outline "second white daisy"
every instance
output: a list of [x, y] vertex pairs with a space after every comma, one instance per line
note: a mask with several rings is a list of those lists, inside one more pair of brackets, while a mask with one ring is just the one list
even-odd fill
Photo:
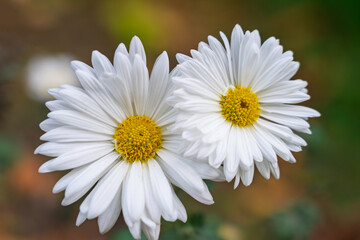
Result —
[[218, 168], [223, 165], [226, 180], [230, 181], [235, 177], [235, 188], [242, 181], [244, 185], [248, 185], [252, 182], [255, 165], [265, 178], [270, 178], [270, 172], [279, 179], [279, 171], [277, 156], [289, 162], [296, 162], [291, 151], [298, 152], [307, 143], [292, 130], [310, 134], [309, 125], [306, 120], [310, 117], [316, 117], [321, 115], [316, 111], [308, 107], [293, 105], [310, 99], [306, 87], [308, 82], [301, 80], [290, 80], [299, 68], [299, 63], [293, 61], [292, 51], [283, 52], [283, 48], [274, 37], [267, 39], [262, 45], [258, 31], [244, 33], [239, 25], [236, 25], [232, 32], [230, 44], [224, 33], [220, 32], [224, 45], [212, 36], [208, 38], [209, 44], [201, 42], [197, 50], [191, 50], [192, 58], [181, 54], [176, 55], [179, 62], [176, 70], [176, 74], [173, 78], [176, 88], [169, 101], [178, 111], [176, 126], [182, 133], [183, 138], [182, 151], [186, 157], [195, 157], [201, 160], [208, 161], [211, 166]]

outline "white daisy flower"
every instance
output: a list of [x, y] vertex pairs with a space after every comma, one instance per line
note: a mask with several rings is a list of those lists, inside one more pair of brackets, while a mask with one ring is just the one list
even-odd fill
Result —
[[39, 146], [34, 153], [55, 157], [41, 166], [39, 172], [43, 173], [55, 171], [71, 170], [57, 182], [53, 190], [54, 194], [65, 190], [65, 196], [61, 205], [72, 204], [89, 192], [80, 206], [80, 212], [76, 222], [78, 226], [86, 220], [98, 217], [99, 231], [104, 233], [111, 229], [122, 211], [125, 221], [135, 239], [140, 239], [142, 230], [149, 239], [158, 239], [161, 217], [168, 221], [179, 219], [185, 222], [187, 218], [185, 208], [176, 195], [171, 183], [182, 189], [197, 200], [205, 204], [212, 204], [213, 200], [202, 178], [221, 178], [221, 171], [216, 170], [205, 164], [191, 162], [177, 154], [175, 150], [181, 141], [181, 136], [173, 133], [168, 128], [175, 122], [175, 111], [163, 101], [168, 97], [173, 86], [169, 77], [169, 63], [167, 53], [162, 53], [155, 62], [153, 70], [149, 79], [144, 49], [140, 40], [135, 36], [131, 41], [129, 53], [123, 43], [118, 46], [114, 58], [114, 65], [103, 55], [95, 50], [92, 55], [92, 68], [81, 62], [73, 61], [72, 66], [81, 84], [82, 88], [65, 85], [48, 91], [56, 100], [45, 103], [51, 111], [48, 115], [49, 118], [39, 125], [46, 133], [40, 138], [47, 142]]
[[295, 159], [291, 152], [301, 151], [301, 146], [306, 146], [306, 142], [292, 131], [302, 132], [310, 134], [309, 125], [306, 120], [310, 117], [319, 117], [319, 113], [311, 108], [295, 105], [310, 98], [306, 90], [307, 82], [302, 80], [290, 80], [298, 70], [299, 63], [293, 61], [293, 53], [289, 51], [284, 52], [278, 40], [273, 37], [269, 38], [262, 44], [257, 30], [243, 33], [240, 26], [236, 25], [233, 30], [230, 43], [224, 34], [220, 32], [224, 46], [212, 36], [208, 37], [209, 44], [201, 42], [196, 50], [191, 51], [192, 58], [178, 53], [177, 58], [179, 63], [174, 76], [175, 90], [169, 101], [179, 112], [176, 125], [185, 140], [181, 148], [185, 157], [194, 157], [207, 160], [210, 165], [217, 168], [223, 166], [226, 180], [230, 181], [235, 178], [235, 189], [241, 180], [246, 187], [252, 182], [255, 165], [265, 178], [269, 179], [271, 172], [276, 179], [280, 176], [277, 155], [285, 160], [294, 163]]

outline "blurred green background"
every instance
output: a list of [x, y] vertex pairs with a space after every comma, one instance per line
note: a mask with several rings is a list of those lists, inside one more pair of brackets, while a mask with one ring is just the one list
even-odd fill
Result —
[[[301, 67], [295, 78], [300, 78], [308, 81], [311, 100], [304, 104], [322, 112], [321, 119], [310, 119], [313, 135], [305, 136], [309, 146], [296, 156], [298, 163], [292, 164], [281, 162], [281, 180], [264, 180], [257, 171], [252, 186], [234, 189], [232, 183], [210, 184], [216, 204], [212, 206], [204, 206], [180, 192], [190, 217], [186, 225], [179, 222], [162, 224], [161, 239], [240, 239], [328, 239], [360, 239], [360, 141], [359, 91], [360, 79], [359, 69], [360, 59], [360, 1], [290, 0], [217, 1], [213, 0], [154, 1], [80, 0], [0, 0], [0, 239], [131, 239], [122, 217], [110, 232], [104, 235], [98, 233], [96, 221], [87, 221], [78, 229], [75, 224], [79, 203], [66, 207], [60, 206], [62, 194], [53, 195], [50, 190], [61, 174], [38, 174], [37, 169], [47, 158], [33, 155], [33, 151], [40, 143], [41, 131], [37, 125], [45, 119], [48, 111], [43, 103], [47, 97], [45, 91], [47, 86], [59, 84], [56, 79], [49, 78], [39, 82], [34, 81], [44, 68], [46, 59], [61, 59], [58, 54], [90, 63], [91, 50], [99, 50], [111, 59], [118, 43], [123, 42], [128, 46], [132, 36], [136, 34], [142, 40], [146, 50], [150, 69], [159, 54], [164, 50], [168, 52], [172, 68], [176, 65], [175, 54], [179, 52], [187, 54], [210, 34], [217, 37], [220, 30], [229, 36], [234, 25], [238, 23], [246, 30], [259, 29], [263, 41], [270, 36], [278, 37], [285, 50], [292, 50]], [[68, 76], [61, 69], [59, 74], [50, 71], [47, 76]]]

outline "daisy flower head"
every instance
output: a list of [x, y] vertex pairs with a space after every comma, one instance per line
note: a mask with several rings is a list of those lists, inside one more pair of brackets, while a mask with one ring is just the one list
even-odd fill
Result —
[[235, 179], [235, 189], [241, 180], [244, 185], [250, 185], [253, 178], [255, 166], [266, 179], [270, 179], [270, 172], [276, 179], [280, 176], [277, 156], [292, 163], [296, 160], [291, 152], [298, 152], [307, 143], [295, 132], [311, 133], [309, 129], [308, 118], [321, 116], [317, 111], [307, 107], [296, 105], [310, 98], [306, 90], [307, 82], [299, 79], [291, 80], [299, 67], [299, 63], [293, 60], [293, 53], [289, 51], [284, 52], [278, 40], [272, 37], [261, 44], [260, 36], [257, 30], [244, 33], [240, 26], [236, 25], [232, 31], [230, 43], [224, 34], [220, 32], [223, 44], [212, 36], [208, 36], [208, 44], [201, 42], [196, 50], [191, 51], [191, 57], [181, 54], [177, 54], [178, 64], [173, 80], [176, 89], [168, 100], [178, 112], [176, 123], [176, 128], [180, 130], [184, 139], [181, 149], [185, 157], [194, 157], [206, 161], [215, 168], [222, 166], [227, 181]]
[[34, 151], [54, 158], [40, 166], [39, 172], [43, 173], [55, 171], [71, 170], [56, 183], [53, 189], [54, 194], [65, 190], [65, 196], [61, 205], [69, 205], [86, 195], [80, 207], [80, 212], [76, 222], [78, 226], [88, 219], [98, 218], [99, 232], [104, 233], [111, 229], [122, 211], [126, 223], [134, 238], [140, 239], [142, 230], [149, 239], [158, 239], [161, 217], [168, 221], [179, 219], [185, 222], [187, 218], [185, 208], [176, 195], [171, 183], [182, 189], [197, 200], [205, 204], [212, 204], [213, 200], [202, 178], [218, 178], [223, 173], [203, 163], [193, 163], [179, 155], [176, 150], [182, 136], [169, 130], [175, 120], [175, 110], [164, 101], [169, 97], [173, 85], [169, 76], [169, 63], [167, 53], [163, 52], [156, 60], [150, 78], [146, 64], [145, 51], [139, 38], [133, 37], [128, 52], [123, 43], [116, 50], [113, 64], [103, 55], [95, 50], [92, 55], [92, 67], [75, 60], [71, 64], [82, 87], [63, 85], [59, 88], [48, 90], [56, 100], [47, 102], [46, 106], [51, 110], [47, 119], [39, 125], [46, 132], [40, 139], [46, 141]]

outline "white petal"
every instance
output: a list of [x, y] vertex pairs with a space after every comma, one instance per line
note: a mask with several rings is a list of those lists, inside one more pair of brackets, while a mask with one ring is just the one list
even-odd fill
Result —
[[291, 80], [287, 81], [279, 82], [266, 89], [262, 89], [262, 90], [256, 92], [259, 98], [267, 97], [277, 95], [287, 95], [295, 92], [300, 91], [306, 87], [308, 83], [305, 81], [297, 79], [298, 80]]
[[107, 232], [113, 227], [120, 215], [121, 209], [121, 188], [119, 188], [119, 189], [111, 203], [104, 213], [101, 214], [98, 218], [98, 224], [100, 233], [103, 234]]
[[177, 215], [178, 219], [179, 219], [183, 222], [185, 223], [187, 220], [187, 215], [186, 210], [184, 206], [177, 196], [176, 195], [173, 189], [172, 190], [173, 196], [175, 208], [177, 209]]
[[62, 143], [50, 142], [46, 142], [37, 147], [37, 149], [35, 149], [34, 154], [40, 154], [52, 157], [55, 157], [60, 156], [60, 155], [70, 151], [75, 148], [82, 147], [84, 146], [84, 143], [77, 142], [73, 143]]
[[241, 169], [241, 179], [244, 185], [245, 186], [249, 186], [251, 183], [253, 179], [254, 173], [254, 165], [253, 165], [248, 169]]
[[94, 161], [104, 156], [114, 150], [112, 144], [108, 143], [94, 142], [90, 142], [83, 145], [83, 147], [79, 147], [65, 153], [56, 158], [51, 161], [51, 165], [49, 167], [52, 171], [72, 169], [86, 164]]
[[195, 170], [182, 161], [179, 157], [172, 153], [166, 150], [159, 150], [157, 154], [160, 156], [158, 161], [164, 171], [166, 175], [172, 183], [182, 189], [194, 198], [199, 201], [206, 204], [212, 204], [213, 200], [211, 195], [208, 191], [206, 184], [202, 181], [201, 177], [197, 174]]
[[276, 104], [262, 104], [261, 107], [262, 110], [271, 113], [275, 113], [292, 116], [305, 118], [312, 117], [319, 117], [320, 113], [317, 111], [313, 109], [303, 106], [296, 105]]
[[159, 207], [162, 212], [164, 218], [168, 221], [176, 221], [176, 212], [174, 208], [173, 201], [173, 197], [171, 187], [160, 166], [155, 160], [151, 159], [147, 163], [149, 172], [151, 189], [153, 191], [153, 195]]
[[128, 225], [129, 229], [130, 232], [135, 239], [140, 240], [141, 238], [141, 224], [140, 220], [138, 221], [137, 221], [131, 226]]
[[179, 64], [180, 64], [188, 60], [191, 60], [191, 57], [188, 56], [180, 53], [177, 53], [176, 56], [176, 58]]
[[62, 126], [63, 124], [52, 119], [49, 118], [41, 122], [39, 126], [41, 130], [42, 129], [45, 132], [49, 131], [55, 128]]
[[113, 139], [112, 135], [92, 132], [74, 127], [68, 126], [62, 126], [57, 128], [56, 128], [49, 131], [40, 137], [40, 139], [44, 141], [61, 142], [65, 143], [70, 142], [81, 142], [102, 141], [112, 141]]
[[266, 141], [262, 135], [258, 132], [256, 130], [254, 127], [252, 127], [250, 128], [252, 133], [255, 138], [262, 153], [264, 158], [267, 159], [272, 162], [276, 162], [277, 161], [277, 157], [275, 152], [272, 147], [271, 143]]
[[144, 169], [143, 170], [143, 176], [144, 190], [145, 202], [146, 208], [149, 214], [149, 216], [152, 220], [158, 224], [160, 224], [161, 216], [161, 212], [159, 207], [156, 201], [156, 199], [153, 193], [150, 181], [149, 169], [147, 164], [143, 164]]
[[195, 169], [202, 179], [206, 179], [214, 181], [221, 182], [225, 180], [225, 178], [222, 169], [215, 168], [211, 166], [207, 163], [193, 160], [185, 159], [183, 160], [186, 162]]
[[137, 115], [144, 115], [145, 111], [146, 102], [148, 94], [149, 82], [149, 76], [147, 68], [145, 64], [141, 59], [139, 55], [135, 55], [135, 57], [134, 64], [132, 70], [132, 75], [133, 81], [131, 87], [132, 85], [132, 93], [135, 109], [135, 111]]
[[257, 168], [263, 177], [268, 180], [269, 178], [270, 180], [270, 163], [268, 161], [264, 161], [262, 162], [255, 162]]
[[121, 53], [127, 56], [128, 54], [128, 52], [124, 43], [120, 43], [115, 51], [114, 60], [114, 65], [116, 68], [116, 64], [115, 64], [116, 62], [115, 57], [116, 59], [115, 55], [118, 55], [116, 54]]
[[274, 104], [281, 103], [285, 103], [294, 104], [302, 102], [310, 99], [310, 96], [307, 94], [300, 91], [296, 91], [298, 92], [289, 93], [285, 95], [276, 95], [275, 96], [276, 92], [274, 92], [274, 95], [270, 95], [265, 97], [259, 96], [259, 100], [260, 104], [265, 103], [271, 104], [276, 103]]
[[65, 190], [69, 183], [74, 179], [80, 174], [84, 171], [85, 171], [88, 166], [89, 165], [85, 165], [85, 166], [80, 167], [72, 170], [66, 174], [60, 179], [57, 182], [54, 186], [52, 191], [54, 194], [62, 191]]
[[145, 200], [143, 183], [142, 172], [142, 165], [140, 161], [136, 161], [132, 163], [124, 183], [122, 191], [122, 204], [124, 217], [126, 222], [129, 227], [138, 222], [143, 214], [145, 207]]
[[158, 224], [154, 227], [156, 228], [152, 228], [146, 225], [147, 224], [142, 224], [141, 226], [143, 231], [145, 235], [148, 240], [158, 240], [159, 238], [160, 229], [160, 225]]
[[135, 56], [138, 55], [142, 58], [141, 59], [146, 66], [146, 56], [144, 48], [140, 40], [137, 36], [134, 36], [131, 41], [130, 44], [129, 52], [129, 56], [132, 62], [135, 60]]
[[117, 126], [117, 123], [106, 114], [98, 105], [95, 101], [84, 92], [82, 91], [78, 91], [70, 89], [62, 89], [64, 90], [59, 91], [59, 93], [62, 97], [63, 101], [67, 102], [70, 105], [75, 109], [83, 113], [85, 113], [96, 119], [100, 121], [108, 124], [115, 127]]
[[238, 171], [239, 166], [240, 162], [240, 155], [238, 148], [243, 145], [242, 144], [239, 140], [239, 135], [237, 127], [233, 127], [230, 131], [229, 136], [227, 147], [227, 155], [224, 162], [224, 171], [226, 179], [228, 182], [232, 180], [235, 176]]
[[114, 73], [115, 71], [111, 63], [108, 58], [99, 52], [97, 51], [93, 51], [92, 56], [92, 64], [94, 68], [95, 72], [98, 77], [101, 77], [102, 74], [107, 73]]
[[62, 205], [67, 205], [71, 204], [79, 199], [90, 190], [90, 189], [110, 168], [114, 166], [114, 161], [119, 158], [118, 153], [111, 153], [99, 159], [93, 163], [88, 166], [87, 169], [80, 174], [68, 184], [67, 189], [66, 187], [65, 196]]
[[118, 123], [125, 119], [125, 117], [133, 115], [133, 111], [131, 103], [131, 97], [130, 88], [125, 80], [122, 79], [118, 76], [114, 74], [104, 74], [101, 79], [104, 86], [114, 100], [116, 104], [116, 110], [119, 114], [117, 115], [122, 118], [117, 119]]
[[123, 160], [118, 163], [99, 181], [98, 186], [98, 190], [94, 194], [91, 201], [88, 213], [88, 218], [91, 219], [96, 217], [102, 214], [109, 206], [119, 190], [123, 180], [128, 172], [129, 164]]
[[95, 132], [109, 134], [114, 134], [114, 127], [112, 127], [97, 120], [78, 112], [70, 110], [58, 110], [60, 111], [55, 111], [48, 114], [49, 118], [61, 123], [72, 126], [82, 129]]
[[68, 109], [72, 109], [67, 103], [62, 100], [52, 100], [54, 101], [49, 101], [45, 103], [46, 107], [51, 111], [61, 110]]
[[167, 53], [163, 52], [155, 61], [153, 69], [151, 73], [149, 87], [149, 93], [145, 111], [146, 115], [152, 118], [155, 111], [161, 101], [162, 101], [167, 89], [169, 82], [170, 84], [169, 77], [169, 62]]
[[76, 220], [76, 226], [80, 226], [84, 221], [85, 223], [86, 218], [87, 220], [86, 214], [84, 214], [81, 212], [80, 211]]
[[262, 111], [261, 116], [266, 118], [272, 121], [277, 123], [282, 124], [288, 127], [298, 131], [301, 131], [310, 127], [309, 123], [303, 119], [302, 118], [294, 117], [286, 115], [279, 114], [273, 113], [267, 113], [263, 112]]
[[[124, 118], [123, 113], [119, 108], [117, 103], [115, 101], [110, 92], [104, 87], [103, 83], [93, 76], [83, 71], [79, 70], [75, 72], [81, 84], [86, 91], [89, 96], [96, 101], [101, 108], [110, 116], [115, 120], [121, 119]], [[103, 79], [101, 78], [105, 74], [101, 75], [100, 79]]]

